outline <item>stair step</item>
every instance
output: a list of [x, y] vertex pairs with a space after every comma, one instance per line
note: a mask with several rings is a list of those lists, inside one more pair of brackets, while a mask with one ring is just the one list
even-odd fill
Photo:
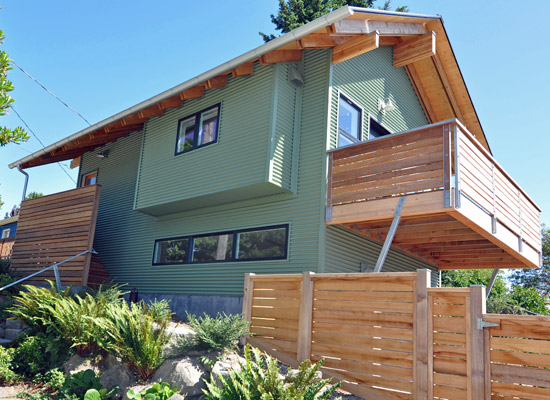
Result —
[[14, 340], [23, 335], [24, 329], [20, 329], [22, 328], [18, 329], [5, 329], [4, 336], [5, 339], [10, 340]]
[[0, 345], [3, 346], [7, 346], [11, 344], [12, 342], [12, 340], [0, 338]]
[[7, 320], [6, 321], [6, 328], [9, 329], [21, 329], [23, 326], [23, 324], [21, 320], [17, 319], [9, 319]]

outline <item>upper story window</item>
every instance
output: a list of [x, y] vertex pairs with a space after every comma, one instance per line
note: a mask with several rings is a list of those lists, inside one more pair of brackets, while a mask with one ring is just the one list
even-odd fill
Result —
[[9, 237], [10, 233], [10, 228], [9, 228], [2, 230], [2, 237], [0, 238], [4, 239]]
[[81, 186], [88, 186], [93, 185], [97, 183], [97, 171], [93, 171], [93, 172], [86, 174], [82, 177], [82, 181]]
[[369, 140], [379, 137], [389, 135], [392, 133], [385, 127], [377, 121], [374, 118], [370, 117], [369, 122]]
[[362, 139], [362, 109], [348, 98], [340, 93], [339, 99], [338, 120], [338, 147], [344, 146], [360, 142]]
[[218, 131], [220, 104], [216, 105], [179, 120], [178, 125], [178, 130], [176, 146], [176, 155], [210, 144], [217, 142], [218, 136]]

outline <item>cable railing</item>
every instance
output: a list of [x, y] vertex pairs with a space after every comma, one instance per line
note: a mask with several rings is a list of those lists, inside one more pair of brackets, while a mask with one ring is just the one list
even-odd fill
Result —
[[54, 264], [48, 267], [36, 272], [16, 281], [9, 284], [1, 288], [0, 287], [0, 292], [10, 287], [18, 284], [26, 280], [42, 273], [49, 270], [53, 269], [58, 290], [61, 288], [61, 280], [58, 266], [59, 267], [62, 264], [88, 253], [97, 254], [97, 251], [93, 250], [87, 250], [76, 255], [70, 257], [60, 262]]

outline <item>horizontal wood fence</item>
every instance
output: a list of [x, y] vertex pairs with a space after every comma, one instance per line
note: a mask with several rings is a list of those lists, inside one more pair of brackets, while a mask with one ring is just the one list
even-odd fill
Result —
[[[100, 191], [100, 186], [92, 185], [29, 200], [22, 201], [18, 222], [16, 238], [11, 257], [11, 268], [23, 277], [82, 252], [92, 249], [94, 237]], [[90, 252], [63, 264], [59, 268], [63, 285], [87, 285], [90, 262]], [[43, 284], [45, 279], [54, 279], [53, 269], [26, 281], [32, 284]]]
[[[445, 399], [452, 400], [513, 399], [549, 399], [550, 395], [550, 317], [497, 315], [485, 313], [485, 289], [482, 285], [465, 288], [429, 288], [430, 271], [418, 271], [414, 273], [329, 274], [245, 275], [244, 318], [251, 322], [251, 336], [243, 339], [294, 367], [305, 359], [318, 360], [325, 359], [322, 369], [323, 374], [343, 382], [343, 388], [366, 399]], [[487, 323], [496, 324], [484, 328]]]

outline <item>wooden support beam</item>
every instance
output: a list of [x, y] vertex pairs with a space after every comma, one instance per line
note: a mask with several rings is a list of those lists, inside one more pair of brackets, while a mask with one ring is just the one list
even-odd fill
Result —
[[277, 63], [286, 62], [297, 62], [302, 60], [302, 50], [275, 50], [270, 52], [263, 55], [260, 59], [260, 64], [265, 65], [269, 65]]
[[351, 40], [333, 48], [332, 61], [333, 64], [337, 64], [367, 52], [375, 49], [379, 47], [379, 35], [377, 31], [368, 35], [364, 35]]
[[437, 116], [432, 106], [431, 102], [429, 98], [414, 64], [409, 64], [405, 66], [405, 67], [411, 81], [418, 97], [427, 116], [430, 123], [433, 123], [437, 121]]
[[165, 109], [176, 108], [181, 106], [183, 102], [180, 96], [181, 95], [176, 95], [160, 102], [159, 104], [162, 109]]
[[378, 31], [381, 36], [400, 36], [423, 35], [428, 32], [425, 26], [420, 23], [404, 23], [396, 22], [376, 21], [354, 20], [342, 20], [335, 22], [332, 26], [332, 35], [339, 35], [362, 34], [369, 34]]
[[232, 70], [232, 76], [235, 77], [248, 76], [253, 74], [253, 68], [254, 64], [253, 62], [249, 62], [240, 65], [236, 67], [236, 68]]
[[225, 87], [227, 83], [227, 75], [223, 74], [225, 75], [220, 75], [206, 81], [205, 86], [207, 90]]
[[464, 120], [457, 101], [444, 69], [438, 56], [434, 54], [433, 62], [445, 91], [447, 97], [456, 117], [462, 121]]
[[299, 40], [303, 48], [331, 48], [336, 46], [337, 42], [328, 34], [317, 34], [313, 33], [306, 36]]
[[139, 117], [137, 113], [128, 116], [122, 119], [122, 125], [132, 125], [138, 123], [142, 123], [146, 122], [148, 118], [144, 117], [146, 118]]
[[410, 64], [428, 57], [434, 56], [436, 53], [436, 39], [435, 32], [432, 31], [430, 34], [424, 35], [418, 38], [406, 41], [394, 46], [394, 67], [397, 68]]
[[158, 107], [158, 104], [155, 104], [142, 110], [137, 113], [138, 117], [141, 118], [148, 118], [156, 116], [162, 115], [164, 111]]
[[204, 86], [200, 85], [199, 85], [184, 91], [180, 94], [180, 98], [183, 100], [193, 99], [202, 97], [204, 94]]
[[72, 160], [70, 164], [70, 168], [73, 169], [80, 166], [81, 158], [81, 156], [78, 156]]

